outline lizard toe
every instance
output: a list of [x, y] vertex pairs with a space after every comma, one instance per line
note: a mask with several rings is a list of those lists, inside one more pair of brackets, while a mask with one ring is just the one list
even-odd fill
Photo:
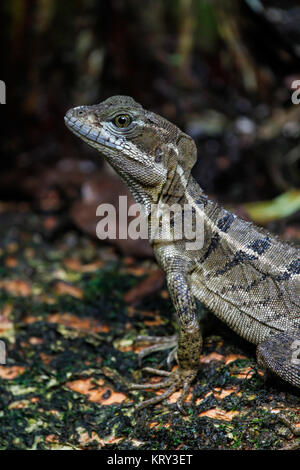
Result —
[[142, 343], [146, 342], [151, 344], [151, 346], [146, 347], [138, 353], [138, 361], [140, 368], [142, 363], [143, 358], [151, 354], [159, 351], [163, 351], [167, 349], [172, 349], [172, 351], [168, 354], [167, 358], [167, 362], [168, 366], [174, 361], [177, 344], [177, 335], [172, 336], [168, 337], [143, 336], [138, 336], [135, 341], [136, 344]]
[[145, 368], [143, 370], [157, 375], [166, 377], [166, 379], [158, 383], [131, 384], [128, 390], [147, 390], [151, 391], [165, 389], [167, 389], [162, 393], [142, 402], [136, 406], [136, 410], [140, 410], [149, 406], [152, 406], [163, 401], [176, 391], [182, 389], [182, 392], [176, 403], [178, 409], [182, 414], [186, 414], [184, 407], [184, 402], [188, 394], [191, 383], [195, 376], [195, 372], [183, 373], [179, 370], [172, 372], [164, 371], [159, 369]]

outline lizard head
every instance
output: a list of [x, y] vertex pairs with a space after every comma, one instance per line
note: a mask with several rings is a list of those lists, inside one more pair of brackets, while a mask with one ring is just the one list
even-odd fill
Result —
[[169, 186], [168, 181], [174, 180], [174, 175], [177, 171], [182, 183], [189, 175], [190, 171], [196, 160], [196, 148], [193, 140], [164, 118], [146, 110], [131, 98], [126, 96], [114, 96], [99, 104], [91, 106], [80, 106], [69, 110], [65, 117], [65, 123], [72, 132], [100, 152], [127, 183], [139, 202], [147, 200], [153, 203], [157, 202], [165, 185]]

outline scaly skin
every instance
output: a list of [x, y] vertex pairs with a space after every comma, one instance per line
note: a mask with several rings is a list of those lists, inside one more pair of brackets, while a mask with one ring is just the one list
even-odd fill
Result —
[[[300, 362], [297, 358], [300, 342], [300, 250], [280, 240], [266, 231], [237, 217], [208, 199], [190, 173], [196, 159], [196, 146], [191, 138], [165, 119], [144, 109], [130, 97], [116, 95], [95, 106], [82, 106], [72, 109], [66, 114], [65, 121], [70, 130], [101, 153], [124, 180], [138, 202], [143, 204], [149, 219], [153, 214], [153, 203], [163, 212], [166, 205], [179, 204], [185, 212], [187, 205], [196, 213], [203, 226], [204, 244], [196, 250], [187, 249], [187, 239], [169, 240], [150, 238], [158, 263], [165, 272], [169, 291], [176, 311], [179, 327], [176, 355], [178, 368], [174, 373], [148, 368], [148, 372], [167, 377], [159, 384], [132, 385], [132, 389], [158, 388], [165, 387], [166, 393], [142, 403], [139, 408], [162, 401], [177, 389], [182, 388], [182, 394], [177, 404], [180, 409], [198, 369], [198, 365], [202, 344], [202, 337], [194, 300], [198, 299], [242, 337], [257, 345], [257, 356], [259, 364], [295, 386], [300, 387]], [[148, 352], [171, 347], [177, 340], [163, 342], [156, 338]], [[195, 228], [194, 217], [190, 223]]]

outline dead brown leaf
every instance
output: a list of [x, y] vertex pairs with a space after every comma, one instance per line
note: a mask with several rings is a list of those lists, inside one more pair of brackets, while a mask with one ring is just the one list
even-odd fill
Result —
[[1, 365], [0, 368], [0, 377], [3, 379], [7, 380], [11, 380], [24, 373], [25, 369], [24, 367], [20, 366], [10, 366], [10, 367], [3, 365]]
[[54, 288], [54, 292], [58, 295], [65, 295], [67, 294], [79, 299], [83, 299], [83, 292], [81, 288], [80, 288], [60, 281], [55, 284]]
[[42, 342], [44, 341], [40, 338], [36, 337], [30, 337], [29, 339], [29, 343], [32, 345], [36, 345], [44, 343]]
[[227, 365], [234, 361], [238, 359], [247, 359], [247, 357], [243, 355], [237, 354], [230, 354], [225, 357], [225, 365]]
[[234, 393], [238, 390], [238, 387], [233, 387], [232, 389], [228, 389], [214, 388], [213, 393], [215, 397], [219, 399], [223, 399], [228, 396]]
[[13, 268], [17, 266], [18, 264], [18, 260], [14, 257], [7, 257], [5, 260], [5, 265], [10, 268]]
[[212, 361], [222, 361], [224, 360], [224, 356], [214, 352], [211, 353], [205, 356], [201, 355], [200, 358], [200, 363], [209, 363]]
[[73, 271], [80, 272], [84, 273], [93, 272], [97, 270], [103, 266], [103, 261], [101, 260], [96, 261], [92, 263], [86, 264], [82, 264], [78, 259], [74, 259], [70, 258], [72, 259], [66, 259], [64, 262], [65, 266], [69, 269]]
[[206, 416], [207, 417], [214, 419], [225, 421], [231, 421], [235, 416], [239, 414], [239, 412], [237, 411], [226, 411], [220, 408], [215, 407], [209, 410], [203, 412], [198, 415], [200, 417]]
[[240, 370], [238, 374], [234, 373], [230, 374], [240, 379], [249, 379], [253, 376], [254, 372], [254, 371], [251, 367], [247, 367], [245, 368]]
[[[168, 397], [168, 402], [171, 404], [176, 403], [179, 399], [182, 393], [182, 391], [177, 391], [170, 395], [169, 399]], [[192, 399], [192, 393], [189, 393], [184, 401], [191, 401]]]
[[[81, 379], [75, 380], [66, 384], [66, 386], [72, 390], [82, 394], [87, 395], [88, 400], [92, 402], [96, 402], [104, 405], [108, 405], [112, 404], [121, 403], [127, 398], [123, 393], [117, 392], [110, 387], [105, 385], [103, 380], [98, 381], [98, 384], [96, 385], [92, 382], [90, 378], [85, 379]], [[109, 397], [105, 398], [103, 396], [109, 391], [111, 392]]]
[[31, 287], [29, 283], [25, 281], [21, 280], [2, 280], [4, 281], [0, 281], [0, 288], [2, 288], [13, 295], [25, 297], [29, 296], [31, 293]]
[[87, 318], [77, 317], [76, 315], [67, 313], [59, 314], [61, 313], [55, 313], [47, 317], [47, 321], [51, 323], [58, 323], [78, 330], [96, 333], [101, 333], [99, 332], [108, 333], [110, 328], [106, 325], [102, 325], [98, 323], [95, 319], [91, 318]]

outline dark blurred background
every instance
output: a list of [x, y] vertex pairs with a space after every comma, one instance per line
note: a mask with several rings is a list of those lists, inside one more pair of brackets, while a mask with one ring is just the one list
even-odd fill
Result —
[[[300, 0], [0, 0], [1, 79], [7, 83], [7, 103], [0, 106], [0, 340], [5, 343], [7, 364], [0, 365], [0, 449], [79, 449], [134, 450], [241, 449], [246, 450], [291, 448], [299, 443], [278, 419], [278, 411], [296, 424], [299, 420], [299, 398], [296, 390], [284, 383], [266, 378], [255, 363], [255, 349], [210, 314], [207, 318], [200, 373], [188, 396], [188, 413], [182, 418], [175, 409], [176, 391], [170, 398], [170, 407], [156, 406], [137, 414], [131, 406], [143, 396], [128, 391], [128, 382], [142, 382], [141, 367], [136, 354], [142, 349], [135, 341], [139, 335], [161, 336], [174, 334], [173, 307], [162, 272], [157, 267], [148, 240], [115, 240], [113, 245], [96, 239], [96, 208], [101, 203], [118, 204], [118, 196], [129, 192], [98, 153], [73, 135], [65, 126], [63, 117], [69, 108], [83, 104], [95, 104], [115, 94], [129, 94], [145, 107], [166, 117], [195, 139], [198, 149], [198, 160], [193, 173], [210, 197], [241, 216], [263, 225], [284, 239], [300, 244], [300, 105], [292, 104], [293, 82], [300, 79]], [[165, 359], [165, 351], [159, 351], [143, 360], [142, 366], [160, 367]], [[200, 317], [205, 318], [206, 310], [198, 304]]]
[[[2, 58], [1, 79], [7, 83], [7, 104], [1, 107], [2, 128], [0, 170], [0, 200], [4, 211], [8, 201], [26, 202], [42, 217], [44, 233], [51, 238], [73, 226], [95, 235], [95, 207], [102, 201], [109, 202], [120, 193], [126, 195], [126, 190], [105, 166], [97, 153], [79, 141], [65, 128], [63, 117], [68, 108], [83, 104], [94, 104], [114, 94], [128, 94], [148, 108], [163, 115], [195, 138], [199, 150], [194, 175], [210, 196], [235, 209], [241, 215], [275, 227], [286, 238], [299, 239], [300, 177], [300, 107], [291, 104], [292, 82], [300, 78], [300, 7], [298, 1], [256, 0], [65, 0], [3, 0], [0, 5]], [[246, 202], [269, 200], [265, 205], [246, 205]], [[293, 226], [286, 232], [286, 220]]]

